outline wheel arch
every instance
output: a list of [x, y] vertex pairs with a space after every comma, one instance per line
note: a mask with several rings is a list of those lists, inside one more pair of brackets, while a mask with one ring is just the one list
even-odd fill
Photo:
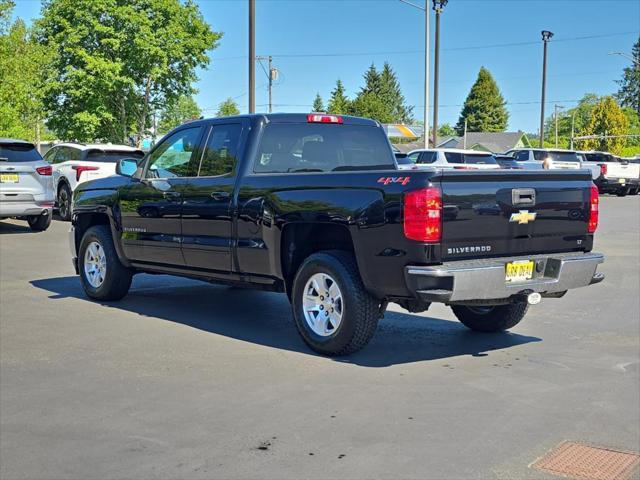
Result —
[[88, 211], [74, 212], [72, 220], [74, 228], [74, 242], [76, 256], [78, 252], [79, 245], [87, 230], [93, 226], [98, 225], [105, 225], [109, 226], [116, 252], [122, 264], [130, 268], [130, 264], [123, 252], [118, 233], [114, 226], [112, 218], [105, 209], [102, 211]]

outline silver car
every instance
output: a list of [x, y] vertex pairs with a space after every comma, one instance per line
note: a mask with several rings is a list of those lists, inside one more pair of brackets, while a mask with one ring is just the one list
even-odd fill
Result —
[[0, 220], [7, 218], [16, 218], [26, 220], [33, 231], [44, 231], [50, 226], [54, 201], [52, 167], [45, 161], [32, 143], [20, 140], [0, 138]]

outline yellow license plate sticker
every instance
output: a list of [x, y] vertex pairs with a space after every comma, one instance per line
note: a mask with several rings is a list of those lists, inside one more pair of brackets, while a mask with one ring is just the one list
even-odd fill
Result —
[[506, 282], [521, 282], [529, 280], [533, 277], [534, 262], [529, 260], [521, 261], [510, 262], [506, 264]]
[[17, 183], [19, 182], [19, 178], [18, 174], [0, 174], [0, 182], [5, 183]]

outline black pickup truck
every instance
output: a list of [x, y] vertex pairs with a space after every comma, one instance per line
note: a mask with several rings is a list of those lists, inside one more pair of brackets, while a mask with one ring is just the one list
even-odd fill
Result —
[[286, 292], [292, 304], [294, 321], [305, 342], [313, 349], [327, 355], [344, 355], [362, 348], [370, 340], [389, 302], [394, 302], [413, 312], [425, 311], [433, 301], [448, 304], [462, 323], [476, 331], [501, 331], [515, 326], [524, 316], [529, 305], [540, 302], [542, 297], [560, 298], [569, 289], [597, 283], [605, 277], [596, 271], [604, 256], [591, 252], [598, 219], [598, 193], [587, 171], [474, 171], [431, 169], [398, 171], [390, 144], [381, 126], [375, 120], [322, 114], [268, 114], [201, 120], [185, 124], [166, 135], [142, 160], [122, 159], [116, 167], [119, 175], [80, 184], [75, 191], [70, 239], [74, 265], [87, 296], [102, 301], [119, 299], [127, 294], [135, 272], [173, 274], [213, 282]]

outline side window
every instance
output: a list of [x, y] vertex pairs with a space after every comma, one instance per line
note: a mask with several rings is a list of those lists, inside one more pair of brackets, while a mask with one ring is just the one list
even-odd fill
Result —
[[543, 161], [547, 157], [547, 153], [544, 151], [533, 151], [535, 161], [536, 160]]
[[70, 147], [68, 150], [69, 157], [67, 158], [70, 160], [77, 161], [82, 159], [82, 151], [76, 148]]
[[529, 159], [529, 151], [525, 150], [517, 152], [516, 156], [516, 160], [521, 161], [528, 161]]
[[193, 127], [180, 130], [176, 132], [166, 139], [150, 154], [145, 177], [148, 178], [162, 178], [185, 177], [189, 175], [189, 169], [191, 160], [198, 146], [198, 142], [202, 131], [202, 127]]
[[437, 152], [423, 152], [419, 162], [422, 164], [429, 164], [434, 163], [437, 159]]
[[242, 126], [241, 124], [225, 124], [221, 125], [214, 125], [210, 131], [203, 157], [199, 166], [198, 176], [219, 176], [233, 172], [236, 164], [238, 147]]
[[415, 152], [407, 156], [407, 157], [412, 163], [416, 163], [418, 160], [419, 155], [420, 157], [420, 152]]
[[69, 151], [68, 147], [57, 147], [57, 150], [55, 156], [54, 163], [58, 164], [69, 160], [69, 154], [68, 156]]
[[445, 157], [448, 163], [456, 163], [458, 164], [463, 163], [463, 158], [461, 154], [459, 153], [449, 152], [445, 152]]
[[56, 153], [58, 149], [54, 147], [45, 153], [44, 158], [48, 163], [55, 163], [55, 159]]

